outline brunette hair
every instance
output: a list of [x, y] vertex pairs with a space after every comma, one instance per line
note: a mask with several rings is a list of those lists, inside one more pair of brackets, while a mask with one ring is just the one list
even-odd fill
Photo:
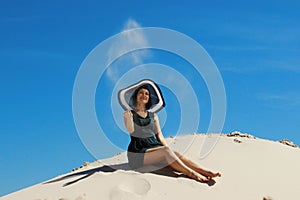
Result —
[[133, 102], [131, 102], [134, 107], [136, 107], [137, 102], [137, 98], [138, 92], [142, 89], [146, 89], [149, 93], [149, 99], [146, 105], [146, 110], [150, 109], [152, 107], [152, 103], [150, 90], [148, 86], [146, 84], [144, 85], [143, 85], [136, 89], [131, 98], [131, 101]]

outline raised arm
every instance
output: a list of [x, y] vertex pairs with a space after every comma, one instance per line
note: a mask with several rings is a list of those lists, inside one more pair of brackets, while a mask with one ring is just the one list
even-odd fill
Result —
[[123, 113], [124, 117], [124, 122], [127, 130], [130, 134], [134, 132], [134, 128], [133, 115], [131, 111], [129, 110], [128, 110]]
[[166, 140], [165, 139], [162, 133], [160, 126], [159, 120], [157, 115], [155, 112], [154, 117], [154, 121], [155, 129], [157, 136], [158, 140], [165, 146], [167, 146]]

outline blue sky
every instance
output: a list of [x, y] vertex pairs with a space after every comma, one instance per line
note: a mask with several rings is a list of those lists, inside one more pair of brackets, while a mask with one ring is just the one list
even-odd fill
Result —
[[[85, 161], [93, 162], [94, 158], [83, 145], [78, 135], [74, 124], [72, 110], [72, 92], [76, 75], [84, 59], [99, 43], [120, 32], [129, 20], [135, 21], [142, 27], [162, 27], [182, 32], [195, 40], [204, 47], [216, 64], [222, 76], [227, 95], [227, 112], [223, 132], [227, 133], [236, 130], [254, 135], [258, 137], [275, 140], [287, 138], [300, 145], [300, 94], [299, 90], [300, 82], [300, 25], [299, 2], [289, 0], [283, 1], [252, 1], [247, 3], [240, 1], [193, 1], [181, 3], [153, 1], [149, 2], [131, 1], [120, 2], [88, 1], [75, 2], [67, 1], [16, 1], [12, 0], [0, 3], [0, 23], [1, 27], [0, 38], [0, 89], [1, 93], [0, 104], [1, 137], [0, 148], [0, 175], [1, 179], [0, 188], [0, 196], [49, 179], [79, 166]], [[168, 119], [166, 123], [165, 135], [172, 135], [172, 123], [180, 119], [173, 110], [178, 103], [167, 88], [162, 88], [167, 102]], [[144, 60], [171, 65], [179, 62], [176, 57], [153, 51], [151, 57]], [[204, 125], [203, 132], [210, 117], [208, 94], [204, 90], [201, 111], [201, 119]], [[124, 133], [120, 140], [113, 127], [112, 141], [122, 148], [126, 147], [128, 139]], [[98, 117], [105, 128], [106, 133], [110, 131], [109, 127], [115, 123], [109, 118], [106, 122], [104, 115], [98, 112]], [[112, 85], [105, 86], [105, 79], [101, 88], [104, 94], [112, 89]], [[96, 99], [101, 99], [103, 94], [97, 93]], [[101, 104], [96, 104], [96, 109], [101, 110]], [[200, 89], [206, 89], [201, 84]]]

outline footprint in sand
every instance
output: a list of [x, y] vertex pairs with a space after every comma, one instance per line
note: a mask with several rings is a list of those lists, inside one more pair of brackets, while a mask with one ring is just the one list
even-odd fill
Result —
[[267, 197], [263, 197], [263, 200], [272, 200], [272, 198], [268, 196]]
[[237, 139], [236, 137], [234, 140], [234, 142], [238, 143], [242, 143], [242, 141]]
[[75, 199], [76, 200], [86, 200], [86, 195], [85, 194], [82, 196], [80, 196]]
[[[79, 196], [73, 200], [86, 200], [86, 196], [84, 193], [83, 196]], [[72, 200], [74, 199], [64, 198], [59, 198], [59, 200]]]
[[151, 184], [147, 180], [142, 178], [138, 178], [134, 177], [135, 178], [127, 178], [129, 179], [123, 181], [118, 185], [111, 190], [109, 198], [111, 200], [121, 200], [119, 199], [126, 200], [136, 200], [141, 199], [141, 197], [147, 194], [151, 187]]

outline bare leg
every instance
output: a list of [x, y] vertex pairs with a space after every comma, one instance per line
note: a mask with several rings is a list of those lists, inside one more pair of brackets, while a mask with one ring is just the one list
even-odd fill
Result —
[[181, 154], [175, 151], [173, 152], [177, 155], [176, 156], [180, 158], [180, 159], [185, 165], [199, 173], [209, 178], [210, 179], [216, 177], [221, 177], [221, 174], [217, 172], [217, 173], [212, 172], [204, 169], [202, 168], [196, 163], [187, 158]]
[[192, 169], [185, 165], [176, 155], [169, 147], [164, 146], [156, 148], [150, 149], [149, 148], [146, 152], [144, 158], [144, 165], [156, 164], [162, 161], [166, 161], [168, 165], [177, 171], [182, 173], [196, 180], [202, 182], [206, 182], [210, 180], [208, 179]]

